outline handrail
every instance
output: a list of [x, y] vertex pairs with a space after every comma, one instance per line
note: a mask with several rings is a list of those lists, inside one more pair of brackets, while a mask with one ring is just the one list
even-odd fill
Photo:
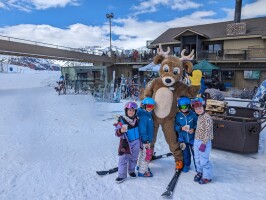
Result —
[[[30, 40], [24, 39], [13, 37], [2, 35], [0, 33], [0, 37], [4, 38], [8, 38], [5, 40], [12, 42], [16, 42], [15, 40], [27, 42], [30, 42], [28, 43], [34, 45], [39, 46], [43, 46], [56, 48], [58, 49], [71, 51], [80, 52], [89, 54], [93, 54], [95, 53], [93, 49], [92, 53], [90, 53], [90, 52], [86, 50], [87, 51], [82, 50], [82, 51], [77, 48], [61, 46], [62, 45], [58, 45], [47, 43], [41, 42]], [[101, 52], [103, 53], [105, 53], [101, 50], [96, 50]], [[39, 45], [40, 44], [42, 45]]]

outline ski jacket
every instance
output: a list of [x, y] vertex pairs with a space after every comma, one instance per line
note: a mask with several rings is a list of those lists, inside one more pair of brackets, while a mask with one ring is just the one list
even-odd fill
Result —
[[[179, 136], [178, 139], [179, 142], [183, 142], [193, 144], [195, 135], [195, 130], [197, 127], [197, 119], [198, 119], [196, 114], [194, 111], [190, 110], [188, 114], [186, 115], [183, 113], [181, 111], [176, 114], [175, 123], [175, 129], [178, 133]], [[192, 134], [191, 134], [188, 132], [182, 130], [182, 127], [186, 125], [189, 125], [190, 127], [190, 129], [194, 129], [194, 133]]]
[[144, 108], [139, 108], [137, 111], [137, 115], [139, 119], [139, 123], [138, 128], [139, 126], [139, 131], [142, 143], [151, 143], [153, 139], [154, 131], [154, 124], [152, 116], [152, 112], [149, 112], [143, 109]]
[[197, 127], [195, 134], [195, 139], [200, 140], [205, 144], [207, 144], [207, 142], [213, 139], [213, 121], [211, 117], [208, 113], [204, 112], [204, 113], [198, 116]]
[[[116, 133], [115, 131], [116, 136], [120, 137], [118, 152], [119, 155], [123, 155], [124, 153], [129, 154], [133, 153], [131, 151], [130, 142], [135, 140], [140, 139], [140, 137], [138, 127], [138, 121], [137, 117], [133, 120], [137, 120], [136, 121], [134, 125], [132, 125], [126, 121], [126, 119], [122, 116], [120, 116], [117, 123], [113, 125], [116, 127]], [[123, 124], [127, 124], [128, 126], [128, 131], [124, 133], [121, 132], [121, 128]]]

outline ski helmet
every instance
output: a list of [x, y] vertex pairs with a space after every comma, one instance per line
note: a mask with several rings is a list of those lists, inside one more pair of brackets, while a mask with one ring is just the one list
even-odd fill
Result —
[[127, 110], [130, 109], [134, 109], [135, 110], [135, 114], [134, 117], [136, 114], [136, 110], [138, 109], [138, 105], [134, 102], [127, 102], [125, 105], [124, 110], [125, 108], [125, 113], [127, 116]]
[[147, 110], [145, 109], [149, 108], [153, 110], [155, 107], [156, 102], [155, 101], [153, 98], [147, 97], [143, 99], [141, 103], [142, 104], [144, 109]]
[[200, 97], [198, 97], [194, 99], [191, 101], [191, 104], [193, 108], [200, 107], [204, 106], [205, 105], [205, 101]]
[[190, 104], [191, 102], [189, 98], [187, 97], [182, 97], [178, 99], [177, 104], [179, 108], [179, 109], [183, 109], [190, 108]]
[[154, 99], [149, 97], [147, 97], [143, 99], [141, 103], [144, 105], [151, 104], [151, 105], [155, 105], [156, 104]]

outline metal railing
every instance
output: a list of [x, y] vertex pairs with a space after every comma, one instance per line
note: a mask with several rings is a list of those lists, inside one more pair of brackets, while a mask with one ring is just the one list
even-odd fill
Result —
[[250, 48], [248, 49], [228, 49], [217, 51], [206, 51], [208, 50], [198, 51], [196, 53], [196, 59], [199, 60], [205, 59], [212, 60], [217, 60], [215, 61], [224, 60], [248, 60], [265, 59], [266, 61], [266, 49], [260, 48]]
[[[195, 54], [195, 59], [198, 60], [202, 60], [204, 59], [216, 61], [239, 60], [266, 60], [266, 49], [262, 48], [251, 48], [247, 49], [228, 49], [217, 51], [210, 51], [206, 50], [198, 51]], [[117, 55], [112, 59], [116, 62], [122, 62], [120, 63], [126, 62], [130, 63], [131, 62], [153, 62], [153, 57], [157, 54], [151, 53], [149, 54], [139, 54], [137, 57], [133, 55]]]
[[18, 42], [33, 45], [45, 47], [53, 48], [70, 51], [85, 53], [89, 54], [98, 55], [104, 55], [104, 52], [102, 50], [90, 49], [77, 48], [69, 47], [47, 43], [35, 41], [24, 39], [17, 38], [8, 36], [0, 35], [0, 39], [5, 40], [12, 42]]

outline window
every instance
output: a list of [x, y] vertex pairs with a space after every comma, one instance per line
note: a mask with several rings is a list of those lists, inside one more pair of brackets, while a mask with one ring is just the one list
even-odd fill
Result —
[[225, 70], [227, 71], [222, 71], [222, 79], [225, 80], [232, 80], [234, 76], [234, 71], [229, 71]]
[[213, 44], [207, 44], [202, 47], [203, 50], [206, 50], [210, 53], [215, 53], [223, 51], [222, 50], [222, 44], [220, 43], [215, 43]]
[[180, 56], [180, 47], [179, 46], [175, 46], [174, 48], [173, 46], [173, 55], [178, 56]]
[[222, 49], [222, 45], [220, 44], [210, 44], [209, 43], [208, 48], [209, 53], [216, 53], [217, 51], [221, 51]]

